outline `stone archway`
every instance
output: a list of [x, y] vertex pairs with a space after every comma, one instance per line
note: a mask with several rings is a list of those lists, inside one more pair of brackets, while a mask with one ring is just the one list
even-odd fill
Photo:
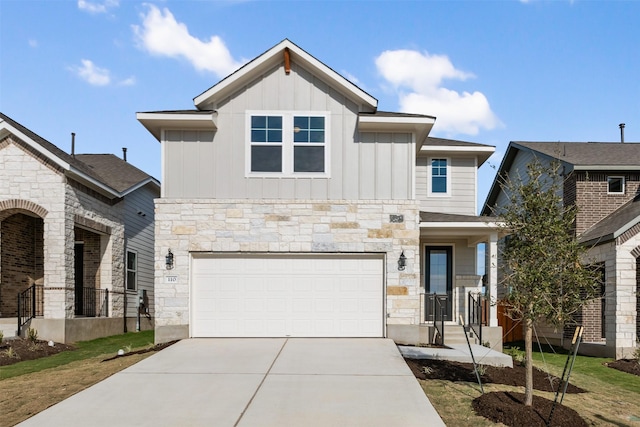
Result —
[[17, 317], [17, 295], [21, 292], [33, 285], [42, 285], [44, 274], [44, 218], [47, 214], [46, 210], [37, 204], [25, 200], [13, 199], [0, 202], [0, 317]]

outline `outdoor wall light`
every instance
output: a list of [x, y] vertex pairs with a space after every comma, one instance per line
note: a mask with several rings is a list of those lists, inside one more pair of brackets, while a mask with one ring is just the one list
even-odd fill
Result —
[[167, 270], [169, 270], [173, 269], [174, 265], [174, 256], [170, 249], [169, 249], [165, 258], [165, 265]]
[[406, 256], [404, 255], [404, 251], [402, 250], [398, 260], [398, 270], [400, 271], [404, 271], [406, 266]]

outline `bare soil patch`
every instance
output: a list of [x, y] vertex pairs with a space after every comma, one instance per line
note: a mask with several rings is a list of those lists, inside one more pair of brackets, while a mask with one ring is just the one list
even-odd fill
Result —
[[54, 343], [51, 347], [48, 341], [38, 340], [33, 341], [28, 339], [16, 338], [4, 340], [0, 345], [0, 366], [5, 366], [28, 360], [34, 360], [42, 357], [46, 357], [52, 355], [65, 351], [75, 350], [74, 346], [58, 343]]
[[[473, 399], [472, 405], [476, 414], [493, 421], [516, 427], [545, 426], [551, 412], [553, 401], [539, 396], [534, 396], [532, 407], [527, 407], [523, 404], [524, 394], [510, 391], [494, 391]], [[477, 379], [471, 363], [464, 363], [440, 360], [418, 359], [405, 359], [416, 378], [424, 380], [442, 380], [454, 382], [465, 382], [476, 383]], [[513, 368], [488, 366], [484, 365], [481, 377], [483, 384], [499, 384], [518, 387], [525, 387], [525, 367], [516, 364]], [[552, 419], [551, 426], [574, 426], [578, 427], [587, 425], [583, 418], [573, 409], [557, 404]], [[534, 367], [534, 389], [546, 392], [556, 392], [559, 383], [559, 379]], [[586, 391], [572, 384], [568, 384], [567, 393], [585, 393]]]
[[605, 366], [624, 372], [638, 376], [640, 376], [640, 359], [621, 359], [615, 361], [606, 363]]

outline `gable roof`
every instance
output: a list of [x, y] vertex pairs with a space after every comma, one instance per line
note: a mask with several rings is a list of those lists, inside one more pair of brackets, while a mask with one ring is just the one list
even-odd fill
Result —
[[602, 244], [617, 238], [634, 226], [640, 223], [640, 195], [639, 195], [589, 228], [579, 236], [579, 241], [586, 245], [595, 245]]
[[124, 160], [112, 154], [79, 154], [75, 157], [85, 164], [107, 185], [123, 195], [127, 194], [149, 183], [153, 183], [155, 187], [159, 190], [160, 184], [156, 179]]
[[[0, 112], [0, 139], [4, 138], [10, 134], [16, 137], [36, 151], [40, 153], [63, 170], [70, 177], [94, 188], [102, 194], [112, 198], [122, 197], [134, 190], [150, 182], [160, 188], [160, 183], [156, 179], [120, 159], [123, 164], [116, 166], [115, 160], [97, 161], [92, 157], [97, 155], [70, 155], [53, 144], [4, 114]], [[82, 160], [81, 156], [91, 156]], [[109, 162], [110, 166], [106, 168], [106, 162]], [[122, 187], [131, 184], [126, 188]], [[99, 165], [91, 164], [95, 162]]]
[[347, 94], [360, 101], [361, 105], [368, 106], [370, 110], [375, 110], [378, 102], [375, 98], [292, 42], [288, 39], [284, 39], [279, 43], [243, 66], [233, 73], [220, 81], [204, 92], [194, 98], [194, 103], [197, 109], [209, 108], [216, 105], [218, 101], [228, 96], [240, 85], [248, 83], [274, 65], [285, 62], [285, 50], [289, 54], [291, 62], [297, 63], [321, 76], [334, 87], [339, 87]]
[[595, 171], [640, 171], [640, 143], [588, 142], [539, 142], [511, 141], [503, 158], [481, 212], [483, 216], [491, 213], [491, 208], [495, 203], [500, 191], [498, 177], [505, 176], [505, 172], [510, 170], [518, 152], [525, 151], [548, 158], [560, 160], [568, 172], [584, 170]]
[[640, 143], [586, 142], [511, 142], [515, 148], [526, 149], [551, 157], [573, 166], [573, 170], [592, 170], [633, 169], [640, 170]]

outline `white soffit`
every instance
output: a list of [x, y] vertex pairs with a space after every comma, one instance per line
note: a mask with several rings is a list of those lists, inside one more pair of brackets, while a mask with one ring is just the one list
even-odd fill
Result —
[[159, 141], [161, 141], [161, 134], [162, 130], [175, 128], [182, 129], [209, 129], [213, 130], [217, 129], [216, 118], [217, 120], [217, 113], [213, 112], [209, 114], [205, 114], [198, 112], [191, 113], [150, 112], [146, 113], [137, 113], [135, 118]]

